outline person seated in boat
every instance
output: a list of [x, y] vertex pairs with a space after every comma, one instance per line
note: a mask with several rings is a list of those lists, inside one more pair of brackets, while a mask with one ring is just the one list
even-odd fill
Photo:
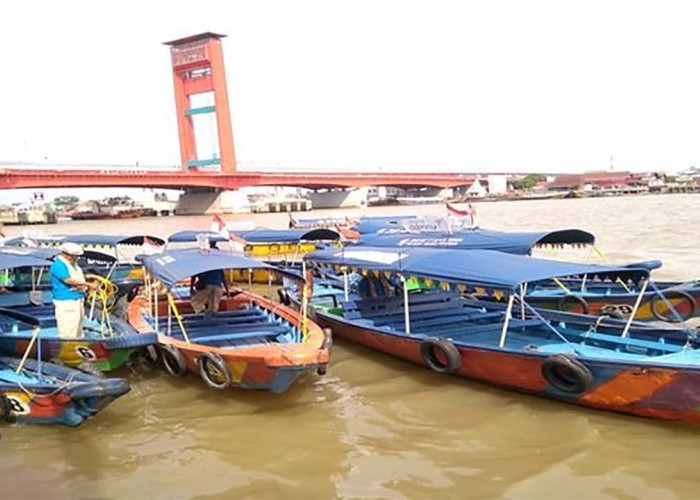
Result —
[[77, 244], [68, 242], [60, 246], [61, 253], [54, 261], [50, 269], [52, 293], [58, 332], [59, 336], [63, 338], [79, 338], [84, 336], [82, 326], [84, 315], [84, 300], [87, 290], [97, 290], [99, 285], [94, 281], [87, 281], [96, 279], [95, 275], [85, 275], [77, 262], [79, 256], [83, 255], [83, 249]]
[[223, 295], [223, 289], [225, 289], [227, 297], [230, 294], [228, 286], [224, 276], [224, 271], [220, 269], [201, 273], [192, 277], [190, 286], [191, 296], [191, 305], [194, 312], [199, 313], [206, 312], [206, 314], [212, 314], [218, 311], [220, 306], [220, 302]]

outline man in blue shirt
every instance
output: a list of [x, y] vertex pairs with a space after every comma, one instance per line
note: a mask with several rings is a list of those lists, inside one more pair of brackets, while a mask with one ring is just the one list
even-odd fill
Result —
[[206, 311], [207, 315], [219, 311], [220, 302], [223, 294], [222, 285], [226, 290], [227, 296], [229, 292], [228, 286], [225, 280], [223, 269], [218, 269], [201, 273], [192, 277], [190, 286], [191, 292], [191, 304], [195, 313], [200, 313]]
[[87, 281], [76, 261], [83, 252], [82, 248], [74, 243], [64, 243], [60, 248], [62, 253], [55, 259], [50, 269], [52, 288], [52, 293], [58, 332], [59, 336], [63, 338], [78, 338], [83, 337], [82, 325], [84, 314], [84, 298], [88, 289], [94, 290], [98, 288], [97, 283]]

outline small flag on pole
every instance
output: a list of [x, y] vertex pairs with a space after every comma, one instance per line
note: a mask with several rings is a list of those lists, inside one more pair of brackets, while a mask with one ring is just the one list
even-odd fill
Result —
[[144, 236], [143, 247], [143, 253], [146, 255], [154, 255], [160, 253], [162, 250], [161, 246], [154, 240], [148, 236]]
[[239, 253], [243, 253], [247, 242], [229, 230], [224, 220], [217, 214], [212, 217], [211, 231], [219, 233], [223, 237], [229, 240], [232, 251]]
[[469, 201], [467, 210], [461, 210], [455, 207], [448, 202], [446, 202], [446, 207], [449, 214], [461, 217], [469, 216], [472, 224], [474, 223], [474, 219], [476, 215], [476, 210]]

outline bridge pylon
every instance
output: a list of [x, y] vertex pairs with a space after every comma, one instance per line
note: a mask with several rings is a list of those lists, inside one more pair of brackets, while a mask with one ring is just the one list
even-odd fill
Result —
[[[221, 40], [225, 35], [206, 32], [200, 34], [164, 43], [170, 47], [182, 165], [182, 170], [189, 170], [204, 166], [219, 165], [222, 172], [236, 173], [236, 163]], [[215, 113], [219, 150], [219, 154], [209, 158], [199, 158], [197, 152], [193, 115]], [[214, 98], [214, 106], [192, 107], [191, 96], [212, 91]]]

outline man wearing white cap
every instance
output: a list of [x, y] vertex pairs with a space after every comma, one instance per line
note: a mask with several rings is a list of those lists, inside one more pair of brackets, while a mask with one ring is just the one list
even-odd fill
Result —
[[76, 243], [67, 242], [60, 246], [61, 253], [54, 261], [50, 269], [53, 299], [59, 337], [70, 338], [83, 337], [82, 325], [84, 314], [83, 300], [88, 289], [94, 290], [98, 288], [97, 283], [89, 283], [77, 263], [78, 257], [83, 254], [83, 249]]

